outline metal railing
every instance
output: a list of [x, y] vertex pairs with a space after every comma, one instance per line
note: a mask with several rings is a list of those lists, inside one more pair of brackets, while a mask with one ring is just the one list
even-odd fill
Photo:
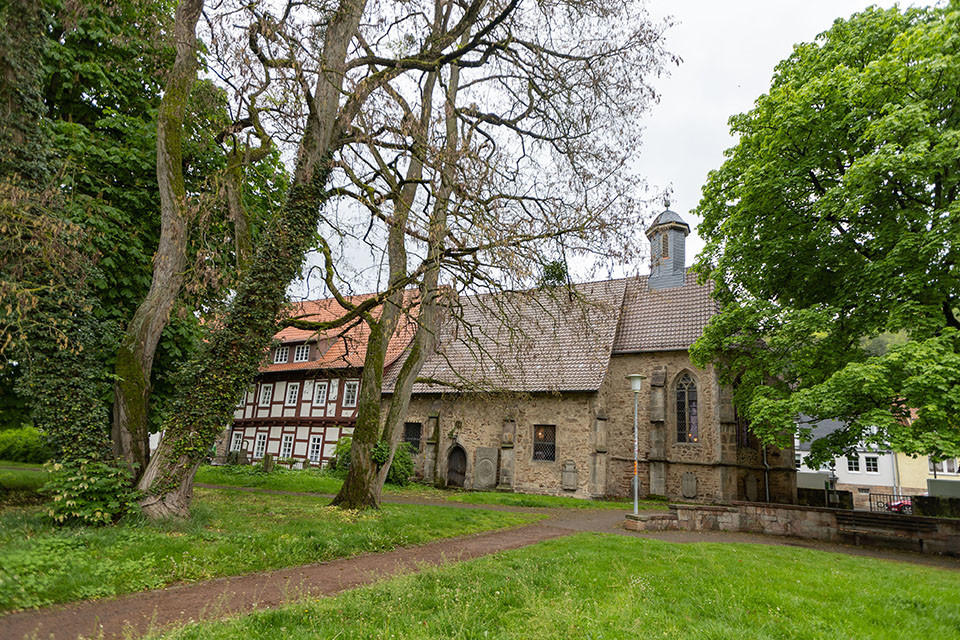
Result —
[[893, 494], [871, 493], [869, 497], [870, 512], [879, 512], [896, 513], [906, 515], [912, 515], [913, 509], [911, 498], [908, 496]]

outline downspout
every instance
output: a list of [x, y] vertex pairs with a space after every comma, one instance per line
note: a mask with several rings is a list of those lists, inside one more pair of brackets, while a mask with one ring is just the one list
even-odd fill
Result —
[[767, 460], [767, 456], [766, 445], [762, 443], [762, 459], [764, 467], [765, 492], [766, 502], [769, 503], [770, 501], [769, 474], [770, 467]]
[[898, 454], [894, 451], [890, 451], [893, 458], [894, 484], [894, 489], [896, 497], [900, 497], [902, 492], [900, 484], [899, 468], [898, 461]]

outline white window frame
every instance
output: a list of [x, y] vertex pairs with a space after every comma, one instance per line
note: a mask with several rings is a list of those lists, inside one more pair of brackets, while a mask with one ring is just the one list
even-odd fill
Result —
[[[258, 406], [263, 407], [267, 407], [271, 406], [274, 389], [273, 383], [262, 383], [260, 389], [260, 393], [258, 401]], [[268, 392], [266, 398], [265, 397], [265, 392]]]
[[280, 459], [288, 459], [292, 458], [295, 435], [293, 434], [283, 434], [281, 442], [280, 455]]
[[[938, 462], [934, 462], [932, 459], [928, 458], [928, 468], [930, 474], [943, 475], [956, 475], [960, 474], [960, 459], [954, 458], [948, 458]], [[952, 466], [953, 470], [948, 469]]]
[[237, 430], [233, 432], [232, 444], [231, 444], [230, 451], [239, 451], [243, 450], [244, 434], [244, 430]]
[[263, 432], [256, 433], [253, 455], [253, 459], [259, 459], [264, 457], [267, 443], [267, 433]]
[[[879, 473], [879, 456], [865, 456], [864, 459], [865, 463], [864, 467], [866, 473], [877, 474]], [[870, 470], [870, 461], [872, 461], [874, 465], [874, 470]]]
[[274, 364], [283, 364], [288, 363], [289, 359], [289, 347], [285, 346], [281, 346], [276, 348], [274, 355]]
[[306, 362], [309, 360], [310, 350], [310, 344], [302, 344], [296, 346], [294, 352], [294, 362], [297, 363], [302, 362]]
[[802, 454], [796, 452], [795, 457], [795, 467], [796, 469], [800, 469], [803, 465], [803, 458]]
[[[314, 384], [313, 406], [321, 406], [326, 405], [328, 393], [328, 381], [317, 381]], [[322, 390], [322, 396], [321, 393], [321, 388]]]
[[851, 473], [861, 473], [860, 460], [859, 455], [854, 457], [848, 456], [847, 459], [847, 471]]
[[310, 439], [308, 451], [308, 458], [311, 463], [319, 464], [322, 460], [323, 436], [321, 435], [313, 435]]
[[[359, 388], [360, 382], [357, 380], [348, 380], [344, 382], [343, 398], [343, 402], [342, 406], [346, 408], [349, 407], [356, 407], [359, 396]], [[347, 391], [353, 387], [353, 399], [352, 403], [348, 401], [349, 391]]]
[[[301, 382], [289, 382], [287, 383], [284, 406], [296, 406], [299, 399]], [[293, 400], [291, 403], [291, 395], [293, 395]]]

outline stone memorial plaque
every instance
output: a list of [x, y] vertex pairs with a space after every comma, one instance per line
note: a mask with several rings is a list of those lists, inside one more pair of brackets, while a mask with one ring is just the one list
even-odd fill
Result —
[[493, 447], [479, 447], [476, 452], [476, 462], [474, 468], [474, 484], [473, 488], [480, 490], [491, 489], [496, 486], [497, 464], [498, 449]]
[[576, 465], [573, 460], [568, 460], [563, 463], [561, 478], [561, 485], [563, 490], [574, 491], [577, 489], [577, 483], [578, 477]]
[[695, 473], [691, 472], [684, 472], [682, 476], [682, 494], [684, 498], [692, 499], [696, 497], [697, 493], [697, 479]]

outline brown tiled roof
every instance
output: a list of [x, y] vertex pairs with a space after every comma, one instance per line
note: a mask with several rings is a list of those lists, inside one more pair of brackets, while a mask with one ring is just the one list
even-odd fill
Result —
[[710, 296], [712, 289], [711, 285], [698, 285], [694, 272], [688, 271], [685, 277], [685, 284], [681, 287], [653, 290], [649, 288], [647, 276], [631, 278], [626, 287], [621, 321], [613, 347], [613, 353], [686, 349], [701, 335], [711, 316], [717, 312], [717, 304]]
[[[320, 332], [289, 327], [282, 329], [274, 338], [284, 344], [297, 344], [309, 341], [319, 344], [321, 353], [317, 360], [294, 363], [291, 349], [290, 362], [283, 364], [268, 363], [261, 367], [261, 372], [276, 372], [318, 369], [330, 369], [362, 367], [364, 361], [369, 333], [369, 327], [364, 321], [354, 321], [343, 327]], [[332, 299], [299, 301], [289, 305], [287, 315], [314, 321], [328, 321], [342, 316], [346, 311], [336, 300]], [[398, 329], [387, 348], [386, 361], [388, 365], [401, 355], [413, 336], [416, 326], [415, 320], [406, 314], [402, 314], [398, 323]], [[348, 303], [358, 304], [374, 294], [347, 296]], [[373, 313], [375, 317], [379, 316], [381, 308], [377, 307]], [[413, 306], [411, 313], [415, 314], [417, 307]]]
[[[439, 337], [437, 353], [428, 358], [419, 377], [441, 381], [460, 388], [479, 390], [507, 390], [527, 392], [562, 391], [592, 391], [598, 389], [606, 373], [625, 288], [624, 279], [574, 285], [574, 300], [563, 288], [494, 295], [464, 296], [444, 326]], [[399, 360], [385, 373], [384, 391], [392, 391], [394, 379], [403, 361]], [[422, 393], [453, 390], [451, 386], [417, 383], [412, 391]]]

